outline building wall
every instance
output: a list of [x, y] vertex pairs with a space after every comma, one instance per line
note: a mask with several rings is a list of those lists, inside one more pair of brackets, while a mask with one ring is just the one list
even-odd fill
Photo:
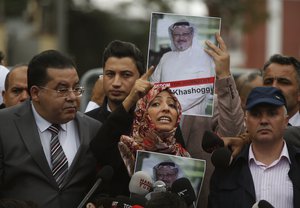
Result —
[[[282, 6], [281, 11], [277, 12], [273, 12], [269, 15], [274, 18], [278, 18], [282, 13], [282, 22], [278, 21], [277, 24], [273, 25], [274, 28], [270, 30], [271, 19], [262, 25], [258, 26], [255, 30], [243, 35], [243, 50], [245, 55], [245, 59], [244, 68], [259, 68], [263, 66], [264, 62], [268, 59], [270, 55], [276, 53], [280, 53], [286, 55], [293, 56], [300, 60], [300, 22], [300, 0], [277, 0], [281, 2]], [[260, 6], [264, 6], [267, 10], [267, 1]], [[279, 39], [274, 39], [274, 35], [280, 37]], [[274, 41], [269, 41], [272, 37]], [[272, 3], [272, 0], [269, 2]]]
[[283, 6], [284, 13], [283, 36], [283, 52], [284, 54], [296, 57], [298, 59], [300, 59], [300, 7], [300, 0], [285, 0]]

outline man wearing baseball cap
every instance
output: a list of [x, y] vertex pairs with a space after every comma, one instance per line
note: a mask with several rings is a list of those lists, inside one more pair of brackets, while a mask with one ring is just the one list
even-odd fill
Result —
[[240, 154], [236, 157], [227, 169], [216, 168], [211, 178], [211, 183], [209, 199], [209, 207], [237, 207], [242, 208], [250, 207], [257, 202], [262, 201], [266, 201], [277, 208], [287, 208], [300, 207], [300, 180], [299, 176], [300, 172], [300, 150], [287, 142], [283, 138], [284, 131], [288, 123], [288, 118], [285, 97], [279, 89], [272, 87], [256, 87], [250, 93], [247, 99], [245, 121], [252, 142], [244, 147]]

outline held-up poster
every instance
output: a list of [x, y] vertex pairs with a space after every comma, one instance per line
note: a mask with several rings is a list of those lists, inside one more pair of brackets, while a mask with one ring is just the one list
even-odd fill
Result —
[[[195, 193], [194, 205], [196, 205], [199, 197], [206, 169], [206, 161], [204, 160], [186, 157], [176, 156], [168, 154], [138, 150], [136, 160], [134, 172], [142, 171], [146, 174], [152, 177], [154, 183], [158, 181], [161, 181], [165, 183], [166, 191], [170, 191], [174, 193], [191, 196]], [[190, 198], [191, 202], [193, 197]]]
[[178, 99], [182, 107], [183, 115], [191, 115], [212, 117], [213, 112], [214, 84], [215, 77], [214, 62], [211, 56], [205, 52], [205, 41], [208, 40], [217, 45], [215, 34], [220, 31], [221, 23], [221, 19], [214, 17], [188, 16], [164, 13], [152, 13], [150, 26], [148, 58], [148, 67], [154, 66], [156, 71], [150, 76], [150, 81], [156, 84], [169, 86]]

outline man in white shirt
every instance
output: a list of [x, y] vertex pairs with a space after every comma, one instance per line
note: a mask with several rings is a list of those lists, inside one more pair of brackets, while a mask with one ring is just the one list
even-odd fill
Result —
[[250, 93], [247, 100], [245, 121], [252, 143], [246, 146], [238, 156], [233, 160], [228, 168], [223, 168], [217, 167], [211, 178], [211, 186], [209, 198], [209, 207], [235, 207], [242, 208], [251, 207], [254, 203], [262, 200], [266, 200], [276, 208], [291, 208], [300, 206], [300, 192], [298, 188], [300, 183], [299, 179], [300, 167], [300, 150], [296, 148], [288, 142], [283, 139], [283, 134], [288, 122], [288, 117], [286, 107], [286, 101], [281, 91], [274, 87], [256, 87]]

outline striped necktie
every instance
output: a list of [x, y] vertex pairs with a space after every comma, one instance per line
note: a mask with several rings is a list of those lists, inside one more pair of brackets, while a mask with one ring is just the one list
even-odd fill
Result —
[[68, 170], [68, 162], [65, 154], [60, 143], [58, 138], [58, 134], [60, 126], [57, 124], [52, 124], [48, 129], [51, 133], [52, 134], [50, 144], [50, 149], [52, 168], [52, 172], [55, 179], [57, 183], [59, 188], [61, 188], [61, 186], [66, 175]]

